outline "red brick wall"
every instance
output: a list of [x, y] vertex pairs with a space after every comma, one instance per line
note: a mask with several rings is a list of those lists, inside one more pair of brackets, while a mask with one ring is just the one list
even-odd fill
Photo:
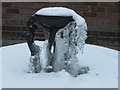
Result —
[[[3, 41], [8, 40], [24, 40], [26, 35], [27, 31], [26, 25], [28, 20], [31, 16], [33, 14], [37, 11], [36, 10], [46, 7], [59, 6], [66, 7], [70, 8], [74, 10], [79, 14], [85, 18], [88, 24], [88, 36], [87, 43], [100, 45], [108, 47], [117, 49], [118, 43], [118, 39], [120, 35], [120, 33], [118, 30], [118, 3], [116, 2], [65, 2], [59, 2], [61, 3], [55, 2], [51, 3], [39, 2], [35, 3], [21, 2], [15, 2], [9, 3], [5, 2], [7, 3], [2, 3], [2, 23], [3, 34], [2, 32], [3, 37]], [[42, 28], [39, 29], [41, 30], [37, 30], [36, 35], [36, 39], [43, 40], [45, 39], [45, 37], [42, 31]], [[5, 44], [4, 42], [3, 44]]]

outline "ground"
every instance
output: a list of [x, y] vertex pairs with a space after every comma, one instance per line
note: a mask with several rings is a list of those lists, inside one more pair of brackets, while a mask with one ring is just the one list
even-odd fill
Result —
[[[80, 75], [77, 77], [73, 77], [63, 70], [59, 72], [53, 73], [45, 73], [43, 70], [41, 73], [37, 74], [31, 73], [27, 73], [28, 71], [28, 66], [30, 55], [30, 53], [28, 47], [26, 43], [22, 43], [20, 44], [13, 45], [2, 47], [0, 49], [0, 55], [2, 56], [2, 60], [0, 62], [0, 67], [2, 64], [2, 72], [0, 69], [0, 73], [2, 73], [2, 77], [0, 76], [2, 79], [2, 88], [118, 88], [118, 51], [111, 49], [103, 47], [87, 44], [85, 45], [83, 54], [78, 55], [79, 62], [81, 66], [88, 66], [90, 69], [88, 73]], [[35, 42], [40, 46], [44, 46], [43, 45], [44, 42], [37, 42], [39, 41]], [[46, 62], [43, 57], [43, 67], [45, 63]], [[43, 51], [42, 54], [43, 55], [44, 55]], [[0, 84], [1, 86], [1, 82]]]

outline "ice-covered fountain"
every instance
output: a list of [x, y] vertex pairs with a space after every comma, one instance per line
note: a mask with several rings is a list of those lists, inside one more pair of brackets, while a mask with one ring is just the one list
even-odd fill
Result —
[[[47, 8], [43, 8], [39, 10], [34, 14], [32, 16], [29, 20], [27, 26], [28, 28], [27, 41], [31, 54], [30, 61], [30, 68], [31, 72], [35, 73], [39, 73], [43, 68], [42, 67], [42, 61], [40, 56], [42, 48], [38, 46], [34, 43], [34, 33], [37, 28], [38, 23], [39, 24], [43, 26], [48, 33], [49, 31], [49, 38], [47, 44], [46, 42], [47, 48], [46, 46], [45, 54], [47, 61], [46, 67], [44, 69], [45, 72], [57, 72], [64, 69], [66, 71], [71, 75], [76, 77], [77, 76], [80, 74], [85, 73], [88, 71], [88, 68], [83, 68], [79, 66], [77, 55], [80, 50], [82, 52], [84, 47], [85, 41], [87, 38], [87, 25], [85, 19], [79, 15], [74, 11], [70, 9], [62, 7], [49, 7]], [[52, 48], [53, 46], [53, 50], [51, 50]]]

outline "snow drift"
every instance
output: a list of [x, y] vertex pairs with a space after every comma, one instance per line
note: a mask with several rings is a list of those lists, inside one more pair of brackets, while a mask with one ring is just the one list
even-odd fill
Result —
[[[78, 57], [80, 65], [81, 66], [88, 66], [90, 67], [90, 71], [86, 74], [80, 75], [76, 78], [73, 77], [63, 70], [59, 72], [53, 73], [55, 72], [49, 73], [45, 73], [43, 70], [41, 73], [37, 74], [26, 73], [28, 72], [28, 65], [30, 56], [30, 52], [29, 51], [26, 43], [22, 43], [24, 44], [19, 44], [8, 46], [2, 47], [1, 46], [0, 51], [2, 51], [2, 61], [3, 69], [2, 76], [3, 74], [3, 84], [2, 88], [118, 88], [118, 51], [102, 47], [88, 44], [86, 44], [84, 49], [84, 53], [82, 54], [79, 53]], [[44, 42], [37, 41], [36, 44], [42, 47]], [[45, 58], [42, 58], [43, 65], [43, 67], [46, 61]], [[44, 55], [44, 54], [43, 50], [41, 53], [43, 53], [40, 55]]]

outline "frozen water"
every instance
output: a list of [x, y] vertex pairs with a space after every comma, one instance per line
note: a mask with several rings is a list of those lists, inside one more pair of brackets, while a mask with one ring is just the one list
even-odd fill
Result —
[[[87, 34], [86, 31], [87, 27], [85, 22], [83, 25], [81, 25], [77, 30], [75, 27], [75, 22], [70, 22], [66, 27], [61, 29], [56, 33], [55, 40], [56, 44], [54, 58], [55, 62], [54, 69], [56, 71], [62, 70], [61, 69], [65, 68], [65, 70], [71, 74], [73, 76], [77, 76], [79, 72], [80, 68], [77, 57], [77, 55], [80, 50], [82, 51], [85, 44], [85, 41], [87, 37], [86, 34]], [[65, 64], [66, 62], [66, 66]]]

